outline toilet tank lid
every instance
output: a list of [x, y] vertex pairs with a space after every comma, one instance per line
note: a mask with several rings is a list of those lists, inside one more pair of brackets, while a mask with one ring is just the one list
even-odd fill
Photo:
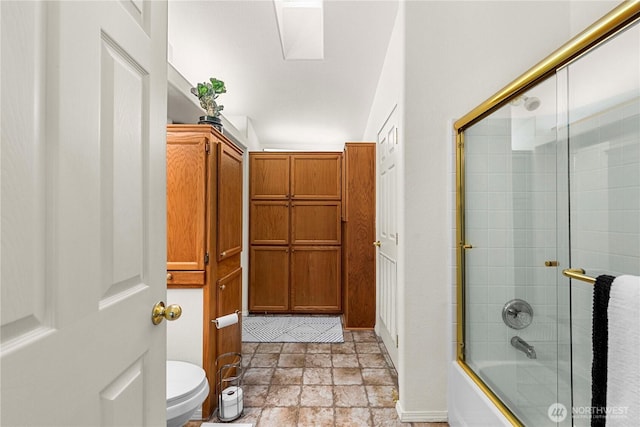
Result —
[[167, 361], [166, 372], [166, 390], [167, 401], [187, 395], [195, 391], [206, 379], [205, 371], [200, 367], [191, 363], [180, 361]]

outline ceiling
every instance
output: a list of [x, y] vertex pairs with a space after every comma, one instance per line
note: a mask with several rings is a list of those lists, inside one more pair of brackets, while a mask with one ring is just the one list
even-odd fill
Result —
[[340, 149], [345, 141], [358, 141], [362, 139], [398, 8], [398, 0], [324, 0], [323, 5], [324, 35], [324, 60], [284, 60], [274, 3], [270, 0], [195, 1], [173, 0], [169, 3], [169, 62], [192, 84], [207, 81], [211, 76], [225, 81], [227, 90], [218, 100], [224, 107], [223, 115], [233, 122], [239, 118], [248, 117], [263, 148], [313, 150]]

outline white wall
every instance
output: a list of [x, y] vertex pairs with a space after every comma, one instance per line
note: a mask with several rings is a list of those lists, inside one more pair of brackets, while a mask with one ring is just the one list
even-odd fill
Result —
[[395, 102], [399, 103], [401, 118], [400, 140], [404, 150], [398, 191], [401, 211], [399, 223], [400, 235], [398, 276], [400, 299], [398, 366], [400, 393], [398, 408], [403, 421], [438, 419], [446, 414], [446, 376], [450, 345], [448, 327], [451, 323], [451, 221], [451, 169], [453, 150], [451, 146], [451, 120], [460, 117], [541, 60], [596, 18], [612, 8], [612, 2], [421, 2], [402, 2], [385, 64], [363, 139], [372, 141]]

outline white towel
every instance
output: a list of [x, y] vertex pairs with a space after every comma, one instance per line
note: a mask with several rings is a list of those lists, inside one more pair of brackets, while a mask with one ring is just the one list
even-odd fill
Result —
[[616, 278], [611, 285], [610, 298], [608, 308], [608, 350], [607, 405], [607, 427], [637, 425], [640, 419], [640, 277], [624, 275]]

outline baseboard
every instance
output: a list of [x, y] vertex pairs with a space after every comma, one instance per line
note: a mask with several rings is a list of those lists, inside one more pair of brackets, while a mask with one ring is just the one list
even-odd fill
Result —
[[448, 411], [407, 411], [403, 410], [399, 400], [396, 404], [396, 410], [398, 414], [399, 418], [401, 422], [448, 422]]

